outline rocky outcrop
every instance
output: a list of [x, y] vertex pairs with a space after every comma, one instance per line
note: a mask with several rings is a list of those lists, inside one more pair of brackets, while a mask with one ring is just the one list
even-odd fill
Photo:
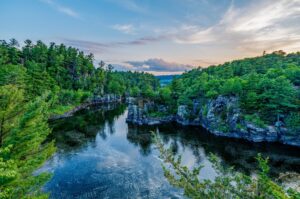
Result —
[[170, 122], [174, 121], [174, 117], [172, 116], [157, 117], [153, 117], [147, 116], [147, 108], [142, 108], [137, 105], [129, 104], [128, 107], [128, 113], [126, 121], [129, 123], [131, 123], [139, 125], [158, 125], [166, 123], [170, 123]]
[[81, 110], [86, 109], [91, 106], [104, 104], [119, 103], [123, 100], [122, 99], [121, 96], [114, 94], [107, 94], [102, 97], [95, 97], [86, 102], [75, 107], [71, 110], [60, 115], [51, 115], [49, 119], [50, 121], [55, 120], [71, 117], [72, 116], [77, 112]]
[[284, 124], [280, 121], [273, 125], [259, 126], [250, 121], [246, 121], [243, 116], [239, 107], [239, 102], [237, 97], [232, 96], [230, 97], [220, 96], [215, 99], [200, 103], [199, 101], [194, 101], [192, 109], [185, 105], [178, 106], [178, 110], [176, 115], [153, 118], [147, 116], [146, 111], [143, 107], [139, 107], [136, 105], [130, 105], [128, 109], [128, 115], [127, 122], [128, 122], [140, 125], [158, 125], [163, 123], [174, 122], [187, 126], [187, 125], [200, 126], [204, 127], [210, 132], [218, 136], [221, 136], [244, 139], [255, 142], [280, 142], [286, 144], [300, 147], [300, 136], [290, 133], [288, 129], [284, 127]]
[[289, 134], [289, 131], [281, 124], [267, 125], [262, 127], [255, 124], [244, 119], [239, 108], [238, 98], [234, 97], [228, 97], [220, 96], [214, 100], [210, 100], [206, 106], [203, 106], [205, 110], [201, 109], [199, 116], [200, 124], [212, 133], [218, 136], [224, 136], [229, 137], [240, 138], [255, 142], [279, 142], [290, 145], [300, 146], [300, 136], [294, 135]]
[[182, 105], [178, 106], [178, 108], [176, 118], [176, 122], [177, 122], [182, 125], [190, 125], [190, 121], [188, 117], [189, 115], [190, 114], [186, 105]]

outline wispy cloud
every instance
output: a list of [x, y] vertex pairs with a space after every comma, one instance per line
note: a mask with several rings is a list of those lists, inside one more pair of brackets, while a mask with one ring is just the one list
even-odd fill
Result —
[[106, 52], [111, 48], [126, 46], [143, 45], [145, 45], [151, 43], [160, 41], [164, 39], [164, 37], [163, 36], [159, 36], [157, 37], [144, 37], [138, 38], [134, 40], [127, 41], [123, 41], [109, 42], [104, 43], [91, 41], [81, 40], [75, 40], [69, 39], [63, 38], [65, 39], [60, 39], [63, 43], [67, 44], [88, 52], [99, 53]]
[[66, 6], [64, 6], [52, 0], [40, 0], [43, 2], [54, 8], [56, 10], [71, 17], [76, 18], [80, 18], [80, 16], [77, 12], [70, 8]]
[[100, 54], [108, 51], [108, 48], [111, 46], [108, 44], [97, 42], [90, 41], [78, 40], [66, 39], [62, 39], [62, 42], [68, 45], [78, 48], [83, 51], [96, 54]]
[[136, 28], [131, 24], [115, 24], [117, 25], [113, 25], [112, 28], [126, 34], [134, 34], [136, 30]]
[[296, 42], [300, 47], [300, 0], [282, 0], [270, 1], [257, 1], [247, 7], [241, 8], [235, 7], [233, 3], [231, 5], [220, 21], [215, 25], [204, 29], [200, 27], [181, 28], [181, 32], [176, 35], [174, 39], [177, 43], [196, 44], [211, 43], [216, 45], [220, 44], [223, 45], [225, 44], [236, 47], [237, 49], [255, 52], [265, 50], [274, 50], [280, 48], [287, 50], [295, 46]]

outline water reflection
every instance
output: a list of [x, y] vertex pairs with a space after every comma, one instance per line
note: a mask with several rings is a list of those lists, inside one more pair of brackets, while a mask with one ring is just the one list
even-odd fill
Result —
[[273, 176], [277, 176], [281, 172], [291, 171], [300, 172], [300, 157], [299, 148], [286, 146], [278, 143], [253, 143], [242, 140], [219, 137], [214, 136], [208, 133], [205, 129], [198, 127], [182, 127], [175, 124], [162, 126], [155, 129], [153, 128], [129, 126], [128, 134], [127, 137], [129, 141], [138, 145], [142, 148], [142, 151], [146, 151], [149, 153], [152, 145], [149, 132], [154, 130], [158, 131], [163, 140], [166, 145], [171, 143], [174, 152], [180, 153], [187, 148], [193, 152], [192, 157], [196, 159], [196, 163], [200, 163], [203, 162], [203, 153], [206, 152], [204, 155], [211, 153], [218, 155], [224, 162], [230, 166], [235, 166], [235, 168], [249, 174], [256, 168], [255, 158], [258, 153], [262, 153], [265, 157], [269, 157]]
[[254, 158], [258, 152], [270, 157], [270, 162], [273, 174], [277, 176], [279, 172], [292, 171], [300, 172], [300, 158], [299, 149], [276, 144], [255, 144], [238, 140], [226, 139], [213, 136], [201, 128], [184, 128], [174, 124], [156, 127], [139, 127], [126, 124], [126, 106], [93, 108], [79, 113], [71, 118], [56, 121], [51, 124], [54, 132], [51, 138], [55, 138], [59, 151], [41, 170], [53, 171], [53, 178], [45, 187], [45, 191], [51, 191], [51, 198], [182, 198], [182, 192], [170, 186], [163, 176], [160, 159], [151, 139], [151, 131], [158, 131], [166, 146], [171, 147], [174, 152], [182, 155], [183, 164], [192, 167], [196, 164], [203, 164], [205, 168], [200, 172], [201, 177], [211, 179], [216, 175], [207, 155], [212, 152], [220, 157], [226, 165], [235, 166], [238, 170], [248, 173], [254, 171], [256, 164]]

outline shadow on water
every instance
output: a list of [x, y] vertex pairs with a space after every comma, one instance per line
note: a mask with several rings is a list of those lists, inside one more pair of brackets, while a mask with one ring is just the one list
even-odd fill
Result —
[[217, 137], [210, 134], [203, 128], [189, 127], [182, 127], [175, 124], [164, 125], [155, 127], [143, 127], [126, 124], [125, 120], [127, 115], [126, 106], [118, 105], [100, 107], [92, 107], [88, 110], [81, 111], [72, 117], [51, 122], [53, 133], [50, 138], [56, 140], [58, 151], [54, 157], [40, 170], [53, 172], [53, 178], [45, 187], [45, 191], [51, 191], [51, 198], [183, 198], [182, 192], [170, 186], [164, 177], [161, 167], [161, 162], [158, 157], [158, 153], [151, 139], [151, 131], [158, 132], [166, 146], [171, 147], [175, 153], [182, 155], [182, 163], [192, 168], [196, 164], [203, 164], [204, 168], [200, 175], [204, 178], [213, 178], [215, 173], [208, 159], [208, 154], [213, 153], [219, 156], [223, 161], [225, 165], [234, 166], [238, 170], [247, 173], [253, 172], [256, 168], [255, 156], [259, 153], [269, 157], [272, 175], [276, 176], [281, 172], [300, 172], [300, 157], [299, 148], [288, 147], [277, 143], [252, 143], [240, 140]]
[[[89, 109], [83, 110], [77, 113], [73, 116], [68, 118], [57, 120], [50, 123], [53, 133], [49, 138], [55, 140], [59, 150], [63, 148], [63, 150], [76, 148], [87, 143], [87, 141], [91, 141], [96, 138], [97, 132], [104, 139], [108, 136], [107, 134], [114, 134], [114, 119], [124, 113], [126, 106], [117, 104], [112, 104], [108, 106], [97, 106], [89, 107]], [[109, 127], [108, 131], [104, 131], [104, 127], [107, 122]]]
[[278, 143], [254, 143], [239, 139], [226, 138], [214, 136], [201, 127], [183, 127], [176, 124], [171, 125], [163, 125], [156, 127], [142, 127], [133, 125], [129, 125], [127, 139], [132, 143], [140, 147], [141, 152], [146, 155], [151, 153], [152, 144], [151, 137], [151, 131], [159, 132], [159, 134], [165, 144], [171, 145], [172, 149], [175, 153], [180, 154], [181, 150], [178, 150], [178, 144], [184, 148], [189, 147], [193, 152], [194, 157], [200, 159], [196, 161], [200, 164], [201, 160], [199, 149], [204, 149], [207, 155], [212, 153], [220, 157], [226, 165], [233, 166], [238, 170], [243, 172], [249, 174], [257, 168], [257, 163], [255, 158], [259, 152], [265, 157], [269, 157], [269, 164], [271, 168], [271, 176], [277, 176], [283, 172], [295, 172], [300, 173], [300, 148], [288, 146]]

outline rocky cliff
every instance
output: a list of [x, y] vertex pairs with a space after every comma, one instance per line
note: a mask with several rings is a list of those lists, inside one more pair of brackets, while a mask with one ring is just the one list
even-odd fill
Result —
[[146, 107], [148, 105], [140, 106], [133, 104], [129, 104], [127, 122], [128, 122], [140, 125], [156, 125], [171, 122], [176, 122], [182, 125], [194, 125], [202, 126], [214, 135], [244, 139], [255, 142], [280, 142], [286, 144], [300, 147], [300, 133], [296, 134], [291, 133], [284, 125], [283, 122], [277, 122], [272, 125], [266, 125], [260, 126], [251, 122], [246, 120], [242, 114], [239, 105], [238, 98], [232, 97], [219, 96], [216, 99], [205, 102], [193, 101], [193, 107], [189, 107], [185, 105], [178, 106], [177, 115], [172, 115], [160, 117], [148, 117]]
[[161, 117], [152, 117], [148, 115], [147, 114], [147, 105], [146, 105], [143, 107], [133, 104], [129, 104], [128, 107], [128, 115], [126, 121], [129, 123], [131, 123], [139, 125], [157, 125], [167, 123], [174, 121], [174, 117], [173, 115], [169, 115]]

